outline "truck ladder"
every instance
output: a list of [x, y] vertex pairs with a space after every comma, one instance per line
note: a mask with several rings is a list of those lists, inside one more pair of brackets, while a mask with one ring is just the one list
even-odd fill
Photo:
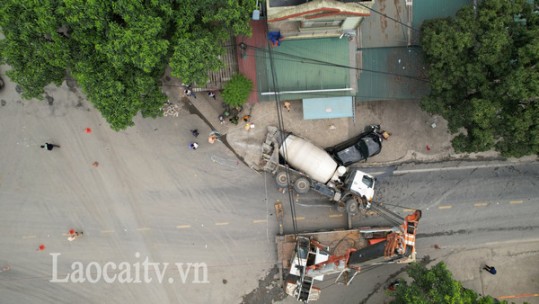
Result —
[[313, 284], [313, 279], [307, 276], [303, 276], [303, 280], [300, 281], [302, 285], [298, 286], [300, 288], [298, 292], [298, 298], [297, 298], [299, 301], [308, 302], [311, 291]]

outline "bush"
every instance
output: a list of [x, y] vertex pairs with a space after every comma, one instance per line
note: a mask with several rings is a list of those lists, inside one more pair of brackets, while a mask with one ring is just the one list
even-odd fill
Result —
[[253, 87], [253, 83], [249, 79], [244, 76], [240, 74], [235, 74], [232, 78], [224, 87], [224, 90], [222, 94], [223, 99], [226, 104], [232, 107], [237, 107], [241, 106], [246, 102]]

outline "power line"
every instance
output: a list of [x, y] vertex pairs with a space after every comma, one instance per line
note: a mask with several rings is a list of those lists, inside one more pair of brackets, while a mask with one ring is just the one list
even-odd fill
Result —
[[[421, 30], [415, 29], [415, 28], [404, 23], [399, 20], [393, 18], [387, 15], [369, 7], [363, 4], [359, 3], [356, 3], [376, 13], [389, 19], [402, 25], [415, 31], [419, 32]], [[398, 13], [398, 10], [397, 11]]]
[[[340, 68], [349, 69], [367, 72], [387, 75], [391, 75], [406, 78], [413, 79], [419, 81], [428, 83], [429, 81], [425, 79], [409, 75], [401, 74], [390, 72], [380, 71], [369, 69], [355, 67], [347, 65], [339, 64], [321, 60], [311, 58], [275, 51], [271, 47], [267, 50], [263, 48], [258, 47], [245, 44], [246, 47], [248, 47], [265, 52], [271, 52], [270, 58], [274, 53], [284, 56], [288, 57], [295, 58], [295, 60], [291, 59], [287, 59], [279, 58], [278, 60], [284, 61], [297, 62], [308, 64], [326, 66], [331, 66]], [[274, 58], [269, 60], [275, 60]]]
[[[290, 180], [291, 182], [289, 166], [285, 166], [288, 183], [288, 199], [290, 207], [294, 234], [297, 235], [298, 233], [296, 217], [296, 211], [291, 189]], [[284, 119], [283, 119], [281, 103], [279, 94], [275, 94], [275, 103], [277, 112], [278, 120], [278, 124], [279, 132], [281, 137], [279, 142], [284, 143]], [[275, 71], [274, 59], [273, 56], [272, 49], [269, 45], [269, 40], [267, 42], [269, 49], [269, 54], [271, 75], [273, 84], [273, 92], [279, 92], [279, 88]], [[287, 150], [285, 145], [283, 152], [283, 157], [287, 160]], [[265, 23], [267, 33], [269, 31], [269, 27], [267, 19]]]
[[[323, 97], [333, 97], [336, 95], [332, 92], [311, 92], [310, 95], [313, 95]], [[361, 98], [367, 98], [371, 100], [379, 100], [384, 98], [388, 98], [388, 96], [365, 95], [364, 95], [357, 95]], [[185, 86], [173, 84], [161, 84], [162, 87], [185, 87]], [[407, 100], [411, 98], [408, 98], [395, 96], [391, 96], [390, 98], [394, 99], [398, 99]], [[266, 91], [264, 91], [252, 90], [258, 94]]]

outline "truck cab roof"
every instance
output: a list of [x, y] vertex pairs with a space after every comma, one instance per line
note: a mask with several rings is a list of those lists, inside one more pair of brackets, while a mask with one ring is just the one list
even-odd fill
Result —
[[375, 179], [374, 177], [368, 174], [357, 169], [351, 170], [350, 174], [347, 178], [346, 184], [349, 185], [348, 190], [357, 195], [361, 197], [365, 197], [369, 202], [373, 200], [374, 195], [374, 191]]

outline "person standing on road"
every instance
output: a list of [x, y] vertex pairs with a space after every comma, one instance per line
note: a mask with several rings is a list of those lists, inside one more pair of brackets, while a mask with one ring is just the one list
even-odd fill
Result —
[[70, 231], [70, 233], [67, 239], [69, 240], [67, 241], [72, 241], [83, 235], [83, 234], [82, 230], [81, 232], [75, 231]]
[[60, 148], [60, 145], [53, 144], [49, 143], [44, 143], [46, 144], [39, 146], [42, 148], [46, 148], [47, 150], [52, 151], [54, 147], [55, 148]]
[[495, 268], [496, 267], [485, 265], [483, 269], [487, 271], [493, 275], [495, 275], [497, 272]]
[[192, 143], [190, 143], [189, 147], [191, 148], [189, 149], [195, 150], [197, 149], [199, 145], [197, 144], [199, 143], [194, 142]]
[[199, 133], [198, 129], [193, 129], [191, 130], [190, 130], [192, 134], [194, 137], [198, 137]]

